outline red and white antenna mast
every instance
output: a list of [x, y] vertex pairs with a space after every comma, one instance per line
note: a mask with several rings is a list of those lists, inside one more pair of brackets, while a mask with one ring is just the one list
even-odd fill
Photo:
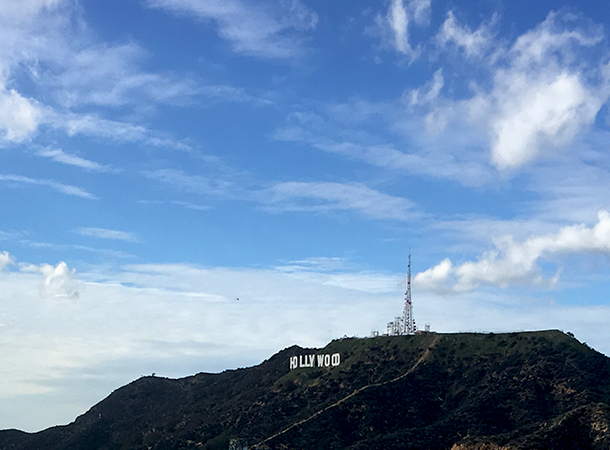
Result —
[[415, 334], [417, 329], [413, 314], [411, 292], [411, 257], [409, 249], [408, 266], [407, 281], [405, 295], [405, 303], [404, 307], [402, 324], [403, 326], [402, 334], [410, 335]]

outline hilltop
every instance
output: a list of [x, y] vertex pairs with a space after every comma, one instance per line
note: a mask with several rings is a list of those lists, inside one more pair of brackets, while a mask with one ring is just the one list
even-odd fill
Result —
[[[257, 366], [214, 374], [204, 373], [180, 379], [144, 377], [118, 389], [69, 425], [55, 427], [36, 433], [26, 433], [15, 430], [0, 431], [0, 450], [112, 450], [227, 449], [231, 438], [239, 437], [247, 441], [250, 448], [287, 450], [308, 449], [392, 450], [417, 449], [470, 450], [581, 449], [610, 449], [610, 359], [560, 331], [496, 334], [459, 333], [453, 334], [424, 333], [419, 335], [335, 340], [322, 349], [305, 349], [295, 346], [283, 350]], [[339, 353], [342, 361], [338, 366], [289, 369], [289, 361], [292, 356]]]

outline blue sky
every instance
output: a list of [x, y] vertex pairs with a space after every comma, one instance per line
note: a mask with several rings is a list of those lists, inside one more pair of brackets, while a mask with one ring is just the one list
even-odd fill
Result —
[[175, 377], [255, 364], [288, 345], [319, 346], [340, 335], [366, 336], [401, 312], [408, 248], [413, 256], [415, 320], [440, 332], [563, 329], [610, 355], [610, 200], [610, 113], [610, 9], [605, 2], [387, 0], [379, 1], [130, 0], [126, 1], [11, 0], [0, 3], [0, 365], [0, 427], [32, 431], [70, 421], [116, 388], [146, 373]]

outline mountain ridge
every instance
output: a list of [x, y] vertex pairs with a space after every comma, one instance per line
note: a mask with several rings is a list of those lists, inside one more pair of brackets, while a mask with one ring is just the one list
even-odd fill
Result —
[[[227, 449], [231, 438], [244, 438], [252, 449], [386, 449], [509, 450], [567, 448], [610, 449], [610, 359], [560, 331], [550, 330], [537, 332], [507, 333], [424, 333], [413, 336], [336, 339], [321, 349], [306, 349], [296, 346], [288, 347], [256, 366], [214, 374], [202, 373], [179, 379], [143, 377], [116, 390], [70, 424], [32, 433], [10, 430], [0, 431], [0, 450], [55, 449], [104, 450], [108, 449], [153, 450], [197, 448], [205, 450]], [[341, 363], [335, 367], [289, 368], [289, 359], [300, 354], [341, 354]]]

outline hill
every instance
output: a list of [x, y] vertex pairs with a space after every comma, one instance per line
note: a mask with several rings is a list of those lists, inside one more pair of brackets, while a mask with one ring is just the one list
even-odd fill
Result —
[[[159, 450], [180, 449], [227, 450], [230, 439], [238, 437], [248, 442], [250, 449], [271, 450], [324, 449], [379, 450], [418, 449], [471, 450], [571, 449], [609, 450], [610, 446], [610, 359], [560, 331], [499, 334], [447, 334], [425, 333], [420, 335], [334, 340], [322, 349], [287, 348], [257, 366], [214, 374], [202, 373], [182, 379], [143, 377], [115, 391], [69, 425], [55, 427], [36, 433], [26, 433], [15, 430], [0, 431], [0, 450]], [[331, 355], [340, 354], [340, 364], [326, 367], [324, 358], [313, 359], [313, 367], [290, 368], [291, 357], [306, 363], [305, 355]]]

